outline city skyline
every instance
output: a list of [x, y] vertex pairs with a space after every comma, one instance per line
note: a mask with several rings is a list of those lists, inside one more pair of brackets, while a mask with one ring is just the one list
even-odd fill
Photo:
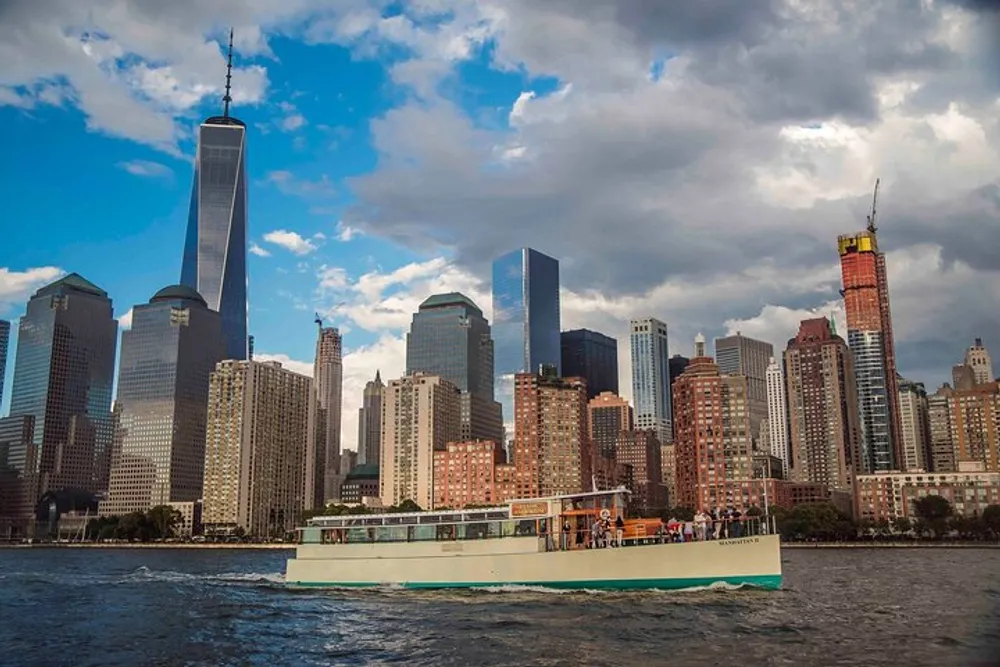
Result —
[[[111, 294], [127, 326], [129, 306], [177, 280], [188, 210], [197, 122], [221, 109], [228, 25], [235, 22], [233, 104], [247, 124], [251, 287], [251, 328], [259, 358], [280, 357], [311, 364], [314, 309], [345, 331], [344, 411], [355, 414], [363, 387], [379, 367], [388, 379], [402, 369], [401, 333], [419, 301], [436, 292], [462, 291], [479, 304], [490, 321], [488, 260], [525, 244], [545, 249], [563, 264], [562, 329], [589, 328], [619, 339], [620, 377], [631, 377], [623, 348], [628, 318], [652, 315], [669, 323], [673, 353], [689, 354], [692, 334], [702, 329], [709, 339], [739, 330], [777, 346], [793, 335], [799, 319], [833, 312], [844, 333], [831, 238], [862, 226], [875, 176], [884, 177], [880, 246], [887, 254], [899, 372], [934, 391], [974, 337], [996, 345], [998, 330], [993, 292], [977, 288], [993, 269], [973, 231], [997, 224], [987, 197], [996, 186], [997, 159], [988, 104], [965, 90], [940, 88], [955, 69], [974, 75], [975, 15], [956, 9], [960, 19], [934, 8], [923, 25], [886, 7], [886, 19], [918, 44], [936, 44], [957, 58], [914, 73], [898, 64], [856, 68], [859, 101], [849, 112], [814, 91], [782, 108], [764, 105], [766, 86], [748, 72], [746, 89], [684, 63], [708, 65], [718, 50], [710, 39], [671, 44], [675, 59], [663, 62], [634, 49], [650, 43], [635, 26], [650, 25], [656, 44], [672, 41], [656, 19], [620, 23], [620, 34], [596, 19], [587, 30], [595, 51], [625, 44], [626, 69], [617, 74], [582, 53], [564, 63], [539, 62], [480, 13], [406, 23], [429, 39], [402, 60], [404, 65], [442, 64], [470, 89], [490, 76], [496, 80], [471, 101], [412, 77], [366, 47], [400, 41], [375, 20], [363, 38], [314, 35], [342, 45], [304, 46], [293, 28], [279, 34], [274, 16], [200, 16], [184, 27], [156, 25], [174, 49], [160, 54], [133, 37], [137, 23], [88, 25], [101, 18], [52, 14], [38, 24], [43, 33], [92, 40], [74, 56], [62, 55], [44, 73], [28, 62], [0, 84], [0, 118], [11, 131], [13, 155], [34, 168], [5, 172], [4, 191], [15, 225], [0, 257], [0, 318], [16, 321], [32, 291], [63, 274], [78, 272]], [[398, 130], [417, 122], [429, 138], [442, 127], [456, 127], [458, 168]], [[723, 98], [745, 95], [751, 124], [700, 112], [728, 105], [706, 104], [699, 90]], [[77, 66], [89, 66], [130, 111], [110, 114], [86, 94], [94, 84]], [[665, 145], [682, 137], [695, 141], [703, 128], [726, 147], [726, 169], [706, 149], [672, 150]], [[335, 76], [307, 81], [294, 73], [307, 60], [324, 63]], [[419, 196], [398, 189], [412, 184], [411, 163], [431, 167]], [[54, 196], [38, 175], [63, 170], [75, 173]], [[468, 35], [467, 49], [457, 53], [430, 49], [446, 36]], [[861, 19], [839, 17], [830, 38], [854, 35]], [[788, 35], [807, 36], [817, 27], [804, 17], [791, 17]], [[592, 130], [582, 108], [620, 119]], [[804, 178], [788, 155], [798, 150], [816, 167]], [[645, 136], [658, 158], [634, 154], [634, 136]], [[657, 119], [624, 110], [672, 108], [677, 115]], [[356, 425], [344, 419], [343, 445], [355, 448]], [[693, 189], [682, 194], [674, 188], [673, 174], [685, 172]], [[500, 53], [525, 67], [511, 72], [489, 53]], [[761, 220], [780, 244], [762, 248]], [[39, 244], [33, 233], [42, 224], [56, 243]], [[931, 127], [931, 134], [903, 141], [912, 127]], [[746, 168], [755, 170], [752, 190], [741, 189]], [[542, 20], [533, 9], [515, 9], [528, 22]], [[701, 190], [706, 166], [716, 196]], [[487, 37], [474, 37], [470, 27], [481, 19]], [[315, 19], [282, 13], [291, 26]], [[572, 185], [544, 176], [575, 173]], [[954, 146], [948, 158], [935, 157], [944, 145]], [[128, 76], [100, 78], [117, 67]], [[477, 125], [485, 112], [497, 125]], [[420, 246], [417, 235], [443, 245]], [[599, 173], [590, 161], [600, 146]], [[413, 96], [437, 102], [423, 109]], [[469, 202], [450, 207], [458, 192]], [[743, 152], [764, 143], [770, 152]], [[87, 38], [69, 27], [88, 27]], [[905, 92], [912, 81], [922, 92]]]

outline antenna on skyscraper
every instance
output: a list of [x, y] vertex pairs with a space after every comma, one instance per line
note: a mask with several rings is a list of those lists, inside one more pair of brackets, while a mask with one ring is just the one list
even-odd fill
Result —
[[224, 117], [229, 118], [229, 106], [232, 100], [230, 93], [231, 91], [231, 77], [232, 63], [233, 41], [234, 31], [231, 27], [229, 40], [227, 70], [225, 93], [223, 98], [224, 104]]
[[881, 179], [877, 178], [874, 190], [873, 201], [870, 215], [867, 216], [868, 225], [867, 226], [868, 231], [874, 234], [877, 232], [876, 219], [876, 212], [877, 198], [880, 180]]

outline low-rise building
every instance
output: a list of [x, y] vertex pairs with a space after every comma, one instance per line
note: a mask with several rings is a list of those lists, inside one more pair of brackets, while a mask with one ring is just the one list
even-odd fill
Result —
[[468, 505], [494, 505], [506, 502], [509, 498], [504, 495], [506, 484], [497, 485], [497, 468], [504, 467], [502, 449], [497, 442], [486, 440], [447, 443], [446, 449], [434, 451], [434, 507], [462, 508]]
[[379, 466], [374, 464], [361, 464], [354, 467], [345, 477], [341, 487], [340, 502], [347, 505], [363, 505], [366, 498], [377, 498], [379, 494]]
[[970, 516], [981, 513], [989, 504], [1000, 504], [1000, 473], [977, 471], [956, 471], [941, 473], [915, 472], [896, 472], [858, 476], [856, 482], [855, 505], [857, 518], [870, 521], [891, 520], [904, 517], [916, 518], [915, 502], [920, 498], [936, 494], [949, 501], [956, 515]]

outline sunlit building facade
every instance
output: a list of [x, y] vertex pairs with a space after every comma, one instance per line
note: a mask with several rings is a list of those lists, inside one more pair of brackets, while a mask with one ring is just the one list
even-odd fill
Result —
[[231, 534], [241, 530], [253, 537], [282, 537], [295, 528], [303, 511], [312, 508], [315, 476], [323, 473], [315, 469], [317, 404], [311, 378], [285, 369], [276, 361], [263, 362], [226, 360], [219, 363], [210, 377], [205, 455], [203, 523], [207, 534]]
[[340, 462], [341, 446], [342, 397], [343, 379], [343, 348], [341, 334], [337, 328], [320, 326], [315, 350], [313, 379], [319, 408], [317, 423], [319, 431], [315, 466], [323, 472], [322, 492], [318, 498], [320, 502], [339, 497], [340, 485], [343, 479]]

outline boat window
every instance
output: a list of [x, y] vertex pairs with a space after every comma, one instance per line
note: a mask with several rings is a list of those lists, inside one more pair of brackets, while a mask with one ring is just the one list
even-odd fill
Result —
[[413, 524], [413, 517], [395, 516], [390, 516], [385, 518], [384, 523], [388, 525], [403, 524]]
[[509, 513], [506, 509], [501, 511], [492, 511], [487, 513], [487, 518], [493, 520], [504, 520], [509, 518]]
[[485, 523], [469, 523], [464, 526], [465, 530], [464, 539], [483, 539], [487, 537], [489, 533], [489, 524]]
[[353, 527], [355, 528], [346, 529], [347, 537], [347, 542], [352, 543], [363, 543], [369, 541], [368, 530], [369, 529]]
[[407, 541], [407, 537], [408, 531], [406, 526], [384, 526], [375, 529], [376, 533], [376, 541], [381, 542], [403, 542]]
[[436, 539], [436, 531], [442, 527], [430, 526], [418, 526], [420, 525], [411, 527], [413, 532], [412, 539], [416, 541], [430, 541]]
[[515, 535], [524, 536], [532, 536], [536, 535], [536, 521], [528, 519], [530, 520], [524, 520], [518, 521], [515, 530]]
[[306, 544], [316, 544], [321, 543], [321, 528], [316, 528], [308, 527], [302, 529], [299, 534], [301, 543]]
[[452, 540], [456, 539], [456, 530], [454, 525], [442, 525], [437, 527], [436, 540]]
[[488, 524], [488, 535], [490, 538], [494, 538], [503, 536], [503, 531], [504, 523], [497, 521], [493, 521]]
[[515, 535], [518, 522], [508, 520], [501, 523], [502, 529], [502, 536], [506, 537], [510, 537]]

